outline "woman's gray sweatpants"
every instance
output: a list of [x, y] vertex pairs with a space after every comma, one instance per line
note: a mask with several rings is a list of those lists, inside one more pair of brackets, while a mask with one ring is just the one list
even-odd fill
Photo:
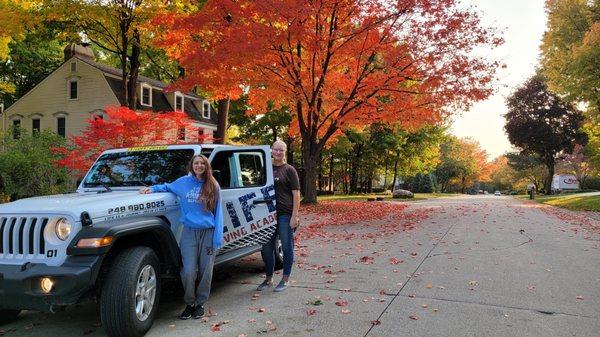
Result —
[[[207, 301], [210, 292], [215, 255], [213, 247], [213, 237], [214, 229], [196, 229], [184, 227], [181, 237], [180, 243], [180, 247], [183, 264], [181, 272], [181, 278], [184, 288], [184, 300], [187, 305], [202, 305]], [[199, 281], [196, 288], [196, 282], [199, 275]]]

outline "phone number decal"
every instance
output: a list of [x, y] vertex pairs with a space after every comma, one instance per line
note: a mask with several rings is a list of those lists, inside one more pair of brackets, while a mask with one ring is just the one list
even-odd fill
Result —
[[132, 212], [155, 208], [164, 207], [166, 203], [163, 201], [158, 201], [154, 202], [150, 202], [120, 206], [108, 209], [108, 215], [116, 214], [120, 214], [128, 212]]

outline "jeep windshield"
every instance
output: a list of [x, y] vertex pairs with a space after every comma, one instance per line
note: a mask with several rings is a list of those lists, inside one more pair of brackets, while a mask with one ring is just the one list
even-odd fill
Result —
[[194, 149], [173, 149], [171, 150], [135, 151], [108, 153], [103, 154], [95, 163], [83, 181], [83, 188], [104, 187], [121, 187], [146, 186], [168, 182], [171, 182], [184, 175], [188, 172], [188, 163], [194, 153]]

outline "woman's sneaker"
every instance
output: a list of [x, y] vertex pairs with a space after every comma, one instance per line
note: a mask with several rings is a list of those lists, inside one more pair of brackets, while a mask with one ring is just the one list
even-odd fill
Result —
[[275, 287], [274, 292], [280, 292], [286, 290], [288, 286], [288, 282], [281, 280], [277, 286]]
[[261, 291], [273, 285], [273, 283], [274, 282], [265, 280], [258, 286], [256, 290], [259, 291]]
[[202, 317], [204, 314], [204, 310], [203, 306], [199, 305], [195, 305], [197, 306], [194, 306], [192, 316], [194, 319], [198, 319]]
[[191, 318], [194, 313], [195, 309], [195, 307], [191, 305], [187, 305], [183, 312], [179, 315], [179, 318], [183, 320], [187, 320], [187, 319]]

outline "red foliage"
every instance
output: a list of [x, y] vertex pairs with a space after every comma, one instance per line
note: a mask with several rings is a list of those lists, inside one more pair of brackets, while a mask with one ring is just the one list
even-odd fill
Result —
[[464, 106], [486, 97], [492, 92], [491, 85], [498, 63], [478, 56], [472, 52], [475, 48], [492, 48], [503, 42], [493, 30], [482, 27], [478, 15], [469, 8], [457, 5], [458, 0], [404, 0], [393, 2], [378, 0], [322, 0], [314, 1], [292, 0], [208, 0], [198, 11], [187, 13], [161, 13], [154, 22], [163, 32], [158, 35], [157, 44], [186, 69], [186, 76], [177, 85], [189, 88], [198, 84], [218, 97], [240, 97], [249, 86], [249, 101], [253, 107], [252, 113], [263, 113], [269, 99], [294, 108], [292, 113], [296, 119], [294, 130], [314, 136], [321, 147], [340, 127], [369, 124], [377, 120], [398, 122], [410, 127], [439, 121], [444, 107]]
[[55, 164], [71, 169], [80, 174], [85, 173], [100, 153], [106, 149], [150, 145], [159, 145], [184, 143], [187, 142], [178, 138], [178, 130], [185, 127], [187, 133], [191, 132], [192, 137], [185, 137], [192, 141], [204, 142], [209, 139], [198, 135], [198, 129], [193, 127], [190, 120], [184, 112], [177, 112], [157, 113], [146, 111], [134, 111], [124, 107], [105, 107], [106, 119], [97, 118], [88, 120], [88, 126], [80, 136], [70, 136], [71, 145], [67, 147], [52, 149], [65, 156]]

